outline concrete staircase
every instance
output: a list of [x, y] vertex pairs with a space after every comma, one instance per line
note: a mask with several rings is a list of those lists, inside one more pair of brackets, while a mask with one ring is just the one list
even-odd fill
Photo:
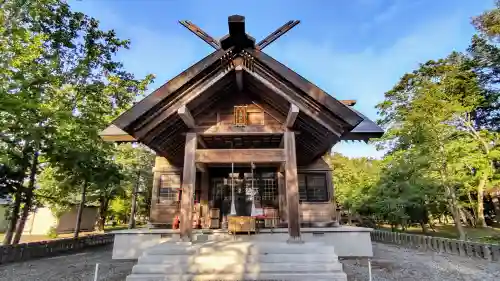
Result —
[[288, 244], [284, 242], [238, 241], [215, 241], [196, 244], [181, 242], [167, 242], [151, 248], [143, 253], [132, 270], [132, 274], [127, 277], [126, 281], [169, 281], [248, 280], [262, 280], [319, 281], [323, 280], [336, 281], [348, 281], [346, 276], [332, 246], [328, 246], [322, 243], [310, 242], [302, 244]]

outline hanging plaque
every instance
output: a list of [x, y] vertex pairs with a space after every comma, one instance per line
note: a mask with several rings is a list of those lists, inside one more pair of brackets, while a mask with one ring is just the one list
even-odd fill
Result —
[[235, 106], [234, 109], [234, 125], [237, 126], [246, 126], [247, 124], [247, 107], [245, 106]]

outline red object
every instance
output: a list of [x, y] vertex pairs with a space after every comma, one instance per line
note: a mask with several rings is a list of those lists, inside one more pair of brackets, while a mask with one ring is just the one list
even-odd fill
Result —
[[180, 221], [179, 216], [177, 216], [174, 218], [173, 229], [179, 229], [180, 223]]

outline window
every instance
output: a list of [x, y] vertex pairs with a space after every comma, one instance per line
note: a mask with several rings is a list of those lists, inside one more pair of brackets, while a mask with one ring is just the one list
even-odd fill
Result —
[[263, 191], [262, 196], [262, 200], [274, 201], [276, 198], [277, 189], [276, 182], [274, 178], [263, 178], [261, 181], [261, 183]]
[[328, 196], [326, 180], [326, 174], [316, 174], [310, 173], [312, 174], [298, 174], [299, 194], [300, 201], [313, 202], [323, 202], [328, 201]]
[[159, 202], [162, 203], [171, 203], [177, 201], [178, 201], [178, 187], [179, 185], [177, 180], [176, 179], [180, 176], [176, 175], [161, 175], [160, 179], [159, 196]]

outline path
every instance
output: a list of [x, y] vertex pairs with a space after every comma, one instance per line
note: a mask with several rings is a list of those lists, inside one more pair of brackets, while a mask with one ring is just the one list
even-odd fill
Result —
[[[377, 243], [373, 243], [374, 257], [372, 263], [372, 271], [373, 281], [398, 281], [400, 280], [409, 281], [491, 281], [500, 280], [500, 263], [492, 263], [488, 261], [449, 255], [441, 255], [431, 252], [422, 252], [417, 250], [404, 248], [392, 245]], [[368, 280], [368, 270], [367, 261], [343, 260], [344, 270], [348, 276], [348, 281], [363, 281]]]
[[[421, 252], [386, 244], [374, 243], [373, 281], [462, 281], [489, 281], [500, 280], [500, 263], [490, 263], [485, 261], [454, 256], [440, 256], [431, 252]], [[84, 252], [72, 255], [41, 259], [22, 263], [17, 263], [0, 266], [0, 281], [61, 281], [92, 280], [95, 267], [95, 263], [100, 263], [100, 281], [122, 281], [130, 272], [135, 262], [131, 261], [112, 261], [111, 256], [111, 245], [96, 250]], [[368, 281], [368, 271], [365, 261], [344, 260], [344, 269], [348, 276], [349, 281]]]
[[135, 262], [131, 261], [117, 261], [111, 259], [111, 254], [112, 246], [107, 246], [71, 255], [46, 258], [19, 263], [6, 264], [0, 267], [0, 281], [72, 281], [93, 280], [94, 272], [96, 263], [100, 263], [99, 272], [99, 281], [123, 281], [130, 274], [131, 269]]

